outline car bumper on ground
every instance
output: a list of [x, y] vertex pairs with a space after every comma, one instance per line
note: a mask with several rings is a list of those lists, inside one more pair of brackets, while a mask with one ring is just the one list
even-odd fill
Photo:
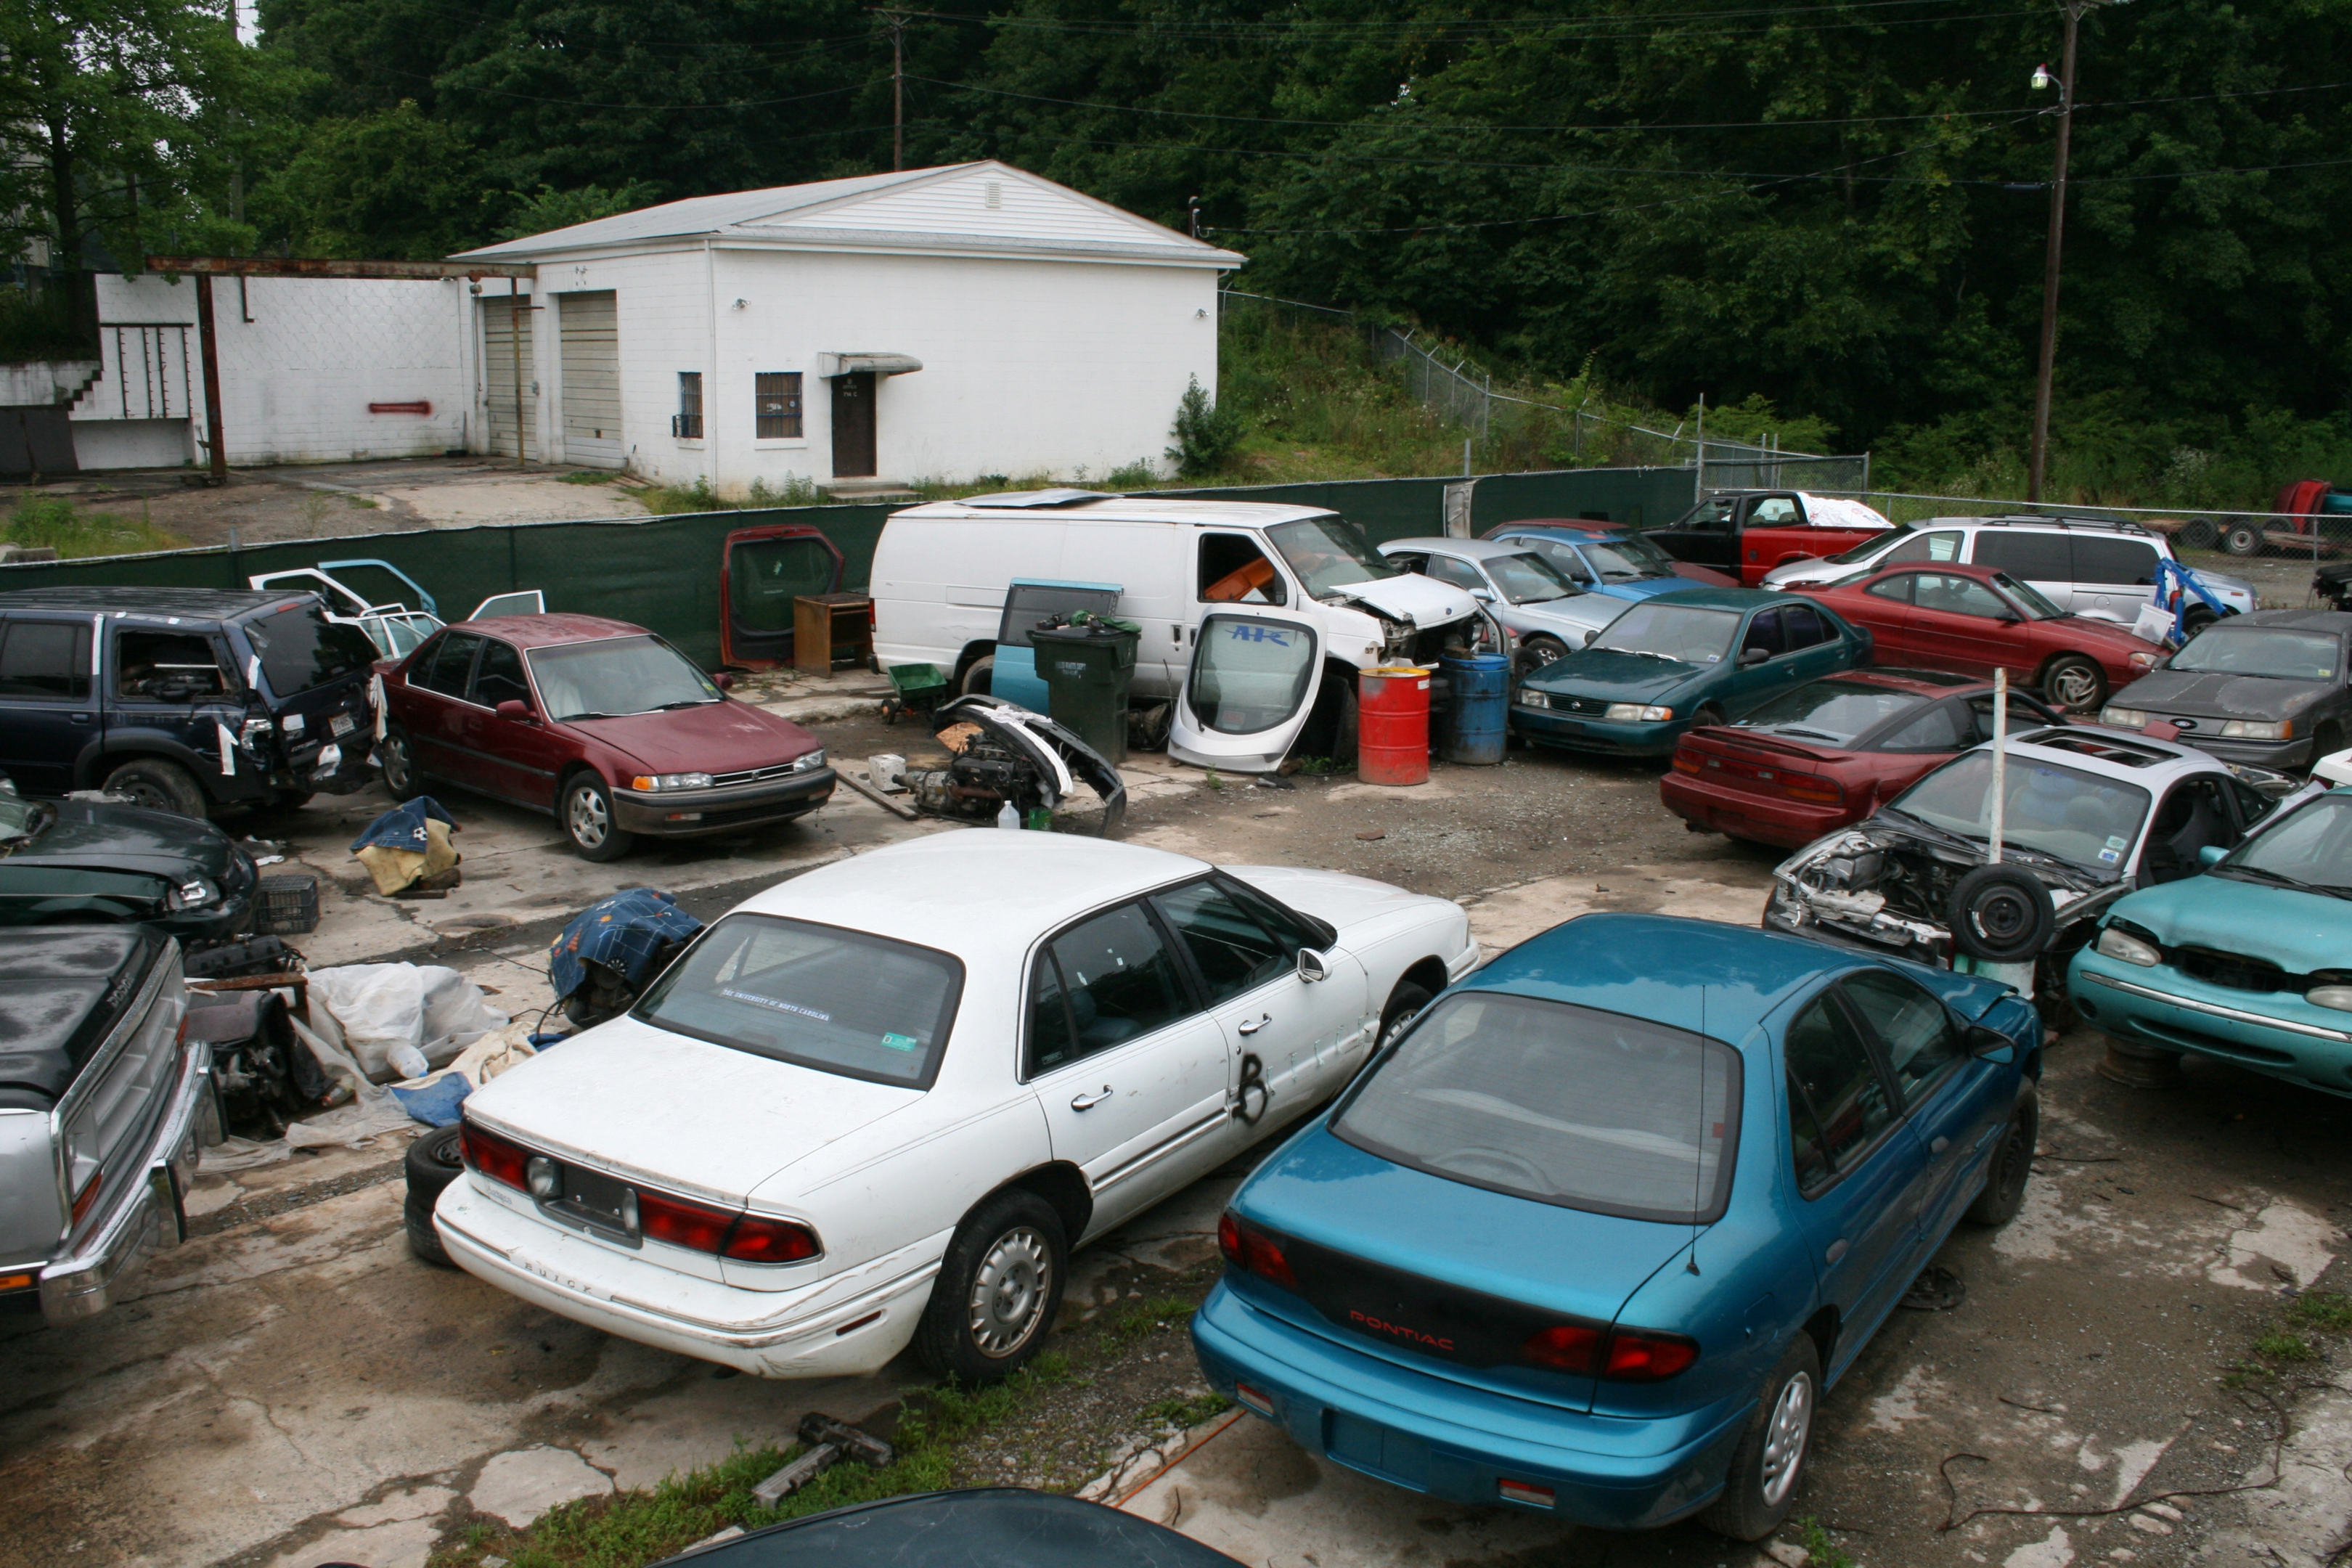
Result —
[[446, 1187], [436, 1207], [435, 1227], [451, 1259], [465, 1270], [524, 1300], [614, 1335], [766, 1377], [796, 1378], [861, 1374], [877, 1370], [903, 1351], [918, 1324], [950, 1237], [942, 1233], [870, 1263], [781, 1291], [753, 1290], [673, 1269], [515, 1209], [477, 1189], [470, 1173]]
[[2204, 1056], [2342, 1096], [2352, 1097], [2352, 1013], [2317, 1006], [2291, 993], [2262, 993], [2213, 985], [2185, 975], [2168, 964], [2146, 967], [2124, 963], [2085, 948], [2073, 960], [2068, 986], [2077, 1010], [2104, 1033], [2139, 1044]]
[[[1340, 1464], [1406, 1489], [1469, 1504], [1506, 1504], [1601, 1529], [1636, 1529], [1665, 1525], [1702, 1507], [1719, 1491], [1750, 1405], [1736, 1401], [1695, 1417], [1645, 1421], [1591, 1415], [1507, 1396], [1418, 1373], [1313, 1335], [1255, 1306], [1222, 1283], [1193, 1319], [1192, 1336], [1201, 1366], [1213, 1386], [1280, 1426], [1298, 1443]], [[1555, 1502], [1549, 1510], [1500, 1490], [1505, 1480], [1550, 1489]]]
[[139, 1177], [74, 1254], [47, 1265], [41, 1272], [38, 1288], [41, 1314], [50, 1324], [61, 1326], [98, 1314], [114, 1304], [152, 1253], [180, 1244], [187, 1234], [184, 1205], [205, 1142], [219, 1142], [209, 1046], [197, 1041], [185, 1047], [170, 1100], [142, 1161], [135, 1168]]
[[1770, 800], [1753, 793], [1729, 790], [1675, 771], [1661, 779], [1661, 800], [1672, 812], [1700, 826], [1742, 838], [1797, 849], [1849, 825], [1855, 819], [1853, 812], [1843, 805], [1811, 805], [1797, 802]]
[[1527, 740], [1538, 743], [1590, 752], [1631, 756], [1670, 756], [1683, 733], [1693, 726], [1685, 720], [1654, 722], [1614, 721], [1533, 708], [1514, 702], [1509, 710], [1509, 727]]
[[836, 779], [831, 768], [820, 768], [808, 773], [712, 789], [648, 792], [615, 788], [612, 793], [616, 826], [629, 833], [662, 837], [688, 837], [787, 820], [827, 804]]

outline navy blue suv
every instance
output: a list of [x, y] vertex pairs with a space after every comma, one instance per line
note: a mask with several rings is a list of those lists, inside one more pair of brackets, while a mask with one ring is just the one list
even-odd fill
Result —
[[146, 806], [202, 817], [226, 806], [298, 806], [316, 793], [346, 794], [366, 786], [376, 725], [369, 684], [377, 649], [360, 628], [328, 619], [316, 595], [170, 588], [58, 587], [0, 593], [0, 767], [26, 795], [56, 797], [78, 789], [107, 788]]

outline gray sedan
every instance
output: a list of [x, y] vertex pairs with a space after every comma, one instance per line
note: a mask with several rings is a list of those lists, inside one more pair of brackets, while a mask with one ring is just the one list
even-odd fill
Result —
[[2344, 747], [2352, 727], [2352, 692], [2347, 691], [2347, 650], [2352, 650], [2352, 612], [2284, 608], [2231, 616], [2207, 626], [2159, 666], [2119, 691], [2099, 715], [2102, 725], [2138, 730], [2167, 722], [2179, 731], [2179, 739], [2225, 760], [2274, 769], [2304, 767]]
[[1436, 537], [1394, 540], [1380, 546], [1382, 555], [1396, 565], [1465, 589], [1487, 607], [1511, 638], [1515, 678], [1521, 677], [1582, 646], [1631, 606], [1632, 601], [1586, 591], [1523, 542]]

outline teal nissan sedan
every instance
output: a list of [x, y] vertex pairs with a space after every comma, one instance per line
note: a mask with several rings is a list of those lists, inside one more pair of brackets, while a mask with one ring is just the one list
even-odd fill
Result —
[[1654, 596], [1636, 604], [1582, 647], [1543, 667], [1515, 689], [1510, 711], [1510, 728], [1528, 742], [1577, 750], [1626, 755], [1668, 756], [1682, 735], [1696, 725], [1726, 723], [1801, 683], [1868, 662], [1873, 637], [1813, 600], [1755, 589], [1704, 587]]
[[2149, 888], [2123, 898], [2110, 909], [2096, 937], [2069, 965], [2069, 993], [2077, 1010], [2100, 1030], [2130, 1042], [2219, 1059], [2337, 1095], [2352, 1097], [2352, 789], [2336, 789], [2295, 807], [2225, 855], [2209, 848], [2206, 873]]

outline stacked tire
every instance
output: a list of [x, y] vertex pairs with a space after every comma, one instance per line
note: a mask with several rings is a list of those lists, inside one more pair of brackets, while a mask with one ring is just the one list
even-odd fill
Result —
[[405, 1231], [411, 1252], [421, 1260], [437, 1267], [455, 1267], [436, 1232], [433, 1215], [439, 1195], [463, 1171], [460, 1126], [455, 1125], [428, 1132], [412, 1142], [404, 1160], [406, 1192], [404, 1215]]

